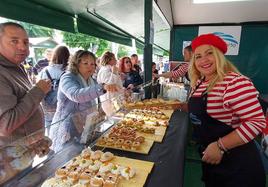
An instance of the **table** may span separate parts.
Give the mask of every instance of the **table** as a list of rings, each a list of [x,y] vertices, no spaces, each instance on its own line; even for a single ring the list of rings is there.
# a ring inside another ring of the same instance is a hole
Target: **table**
[[[148,155],[144,155],[136,153],[122,151],[118,150],[110,149],[106,149],[103,151],[110,151],[115,154],[119,156],[123,156],[131,158],[143,160],[150,161],[155,163],[154,167],[151,173],[147,179],[145,186],[148,187],[161,187],[165,186],[174,187],[183,187],[184,169],[184,163],[187,137],[188,123],[188,117],[187,113],[179,111],[175,111],[171,116],[169,126],[167,130],[166,134],[162,143],[157,143],[155,142]],[[53,175],[56,169],[61,166],[69,160],[80,153],[84,146],[74,142],[69,144],[67,148],[63,150],[49,159],[47,161],[31,171],[24,176],[18,177],[16,179],[5,185],[5,187],[21,187],[40,186],[44,180],[48,177]]]

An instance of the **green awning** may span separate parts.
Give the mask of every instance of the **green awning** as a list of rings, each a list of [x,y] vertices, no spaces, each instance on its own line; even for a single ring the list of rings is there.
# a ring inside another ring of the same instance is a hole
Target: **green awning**
[[[91,19],[86,19],[82,17],[78,16],[77,21],[78,32],[85,34],[86,34],[100,38],[110,41],[111,41],[125,45],[131,46],[132,44],[131,38],[123,33],[113,28],[110,28],[109,25],[104,25],[104,23],[97,22],[96,20]]]
[[[24,0],[1,0],[0,3],[0,16],[15,20],[22,21],[39,25],[43,26],[57,29],[70,32],[74,32],[74,23],[73,16],[55,9],[49,8],[49,6],[47,5],[38,4],[37,2],[33,2]]]
[[[101,0],[87,1],[61,0],[0,0],[0,16],[43,26],[74,33],[78,30],[79,32],[97,37],[125,45],[132,46],[132,38],[136,40],[136,46],[139,48],[143,48],[144,44],[143,39],[139,39],[144,37],[144,1],[122,0],[105,1]],[[158,17],[154,10],[154,16],[155,44],[165,51],[169,50],[169,29],[161,22],[161,18]],[[100,17],[109,21],[113,26],[100,18]]]

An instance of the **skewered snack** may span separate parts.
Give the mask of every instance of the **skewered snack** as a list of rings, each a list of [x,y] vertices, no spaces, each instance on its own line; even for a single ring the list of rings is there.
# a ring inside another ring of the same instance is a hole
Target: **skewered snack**
[[[111,152],[106,152],[103,154],[102,155],[100,159],[101,162],[106,162],[111,160],[115,157],[114,156]]]
[[[85,170],[80,174],[79,179],[79,184],[84,185],[89,185],[90,183],[91,178],[94,177],[94,173],[93,173],[89,170],[87,169]]]
[[[94,152],[91,154],[91,159],[94,160],[99,160],[101,157],[103,153],[104,152],[98,150]]]
[[[109,174],[104,182],[103,187],[116,187],[119,180],[118,175],[113,174]]]
[[[107,137],[103,136],[99,138],[101,139],[98,140],[98,144],[101,145],[105,145],[107,140]]]
[[[124,139],[117,139],[117,141],[115,143],[115,147],[120,148],[121,148],[124,142]]]
[[[67,181],[68,181],[72,184],[73,184],[77,183],[79,178],[78,179],[79,175],[79,172],[77,171],[69,171],[68,175],[67,176]]]
[[[64,180],[62,179],[67,179],[67,176],[68,170],[66,166],[64,166],[56,170],[55,175],[55,177]]]
[[[123,149],[131,149],[132,145],[132,141],[130,140],[125,140],[122,146]]]
[[[133,177],[135,177],[133,176],[137,173],[136,172],[134,168],[126,167],[122,169],[121,169],[120,173],[124,178],[128,180]]]
[[[90,186],[93,187],[102,187],[104,180],[100,175],[98,175],[96,176],[92,178],[91,177]]]
[[[140,148],[141,144],[140,142],[136,141],[135,140],[132,144],[131,148],[134,150],[138,150]]]
[[[114,164],[110,163],[104,163],[100,166],[99,171],[101,173],[105,173],[110,172],[113,167]]]
[[[142,143],[146,140],[145,139],[143,136],[139,136],[135,138],[135,141],[138,142]]]

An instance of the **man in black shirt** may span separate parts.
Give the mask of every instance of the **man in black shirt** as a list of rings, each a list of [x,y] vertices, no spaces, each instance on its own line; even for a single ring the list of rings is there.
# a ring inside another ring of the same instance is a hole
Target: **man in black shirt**
[[[141,68],[139,65],[138,55],[136,54],[132,54],[131,57],[131,61],[133,68],[133,70],[138,72],[139,73],[140,73],[142,69]]]

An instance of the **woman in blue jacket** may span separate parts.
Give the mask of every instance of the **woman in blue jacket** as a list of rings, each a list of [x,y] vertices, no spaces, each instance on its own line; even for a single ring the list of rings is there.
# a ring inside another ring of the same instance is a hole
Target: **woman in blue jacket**
[[[102,86],[98,84],[92,77],[96,67],[95,61],[96,61],[95,55],[89,51],[79,50],[73,56],[69,62],[68,67],[68,71],[62,76],[60,80],[58,94],[57,98],[58,100],[56,112],[53,119],[52,124],[50,131],[50,137],[52,140],[52,149],[56,152],[62,149],[64,144],[72,138],[78,136],[78,132],[73,121],[73,115],[78,112],[87,111],[98,103],[98,97],[105,92]],[[107,85],[103,87],[108,91],[115,91],[116,88],[111,85]],[[88,114],[86,112],[85,116]]]

